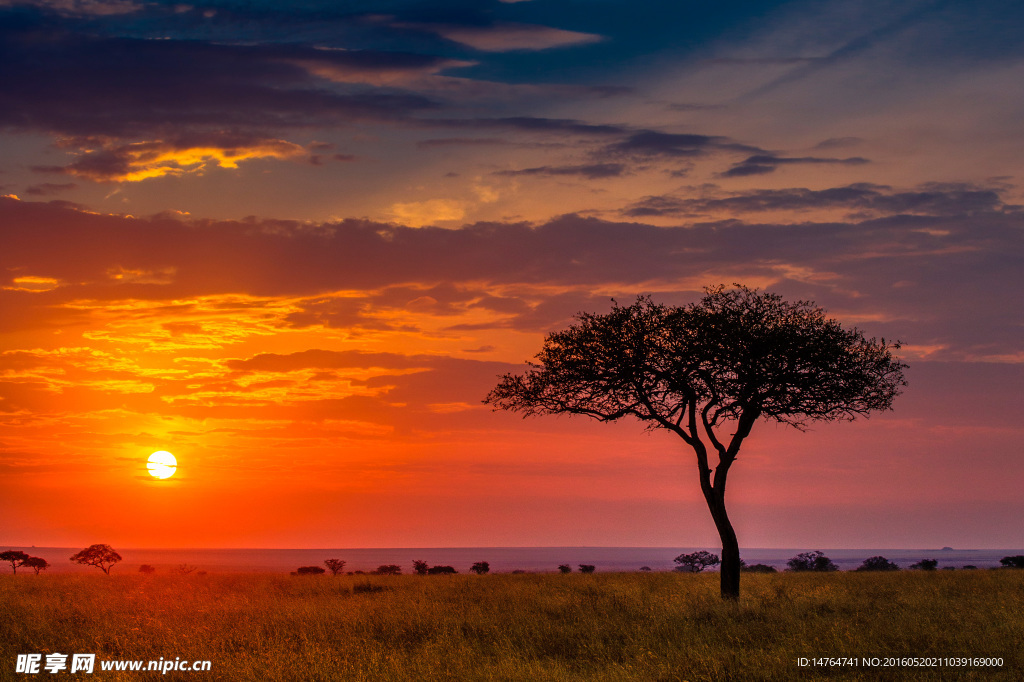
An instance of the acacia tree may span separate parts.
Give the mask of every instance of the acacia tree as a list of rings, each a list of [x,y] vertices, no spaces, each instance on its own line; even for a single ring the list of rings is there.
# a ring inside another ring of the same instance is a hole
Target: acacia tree
[[[483,401],[497,408],[520,412],[525,416],[563,413],[584,415],[603,422],[632,417],[647,423],[648,429],[664,429],[678,436],[694,452],[701,489],[722,542],[721,596],[738,598],[741,566],[737,538],[725,507],[726,481],[741,446],[758,420],[772,420],[804,431],[810,421],[850,420],[873,411],[889,409],[905,383],[902,364],[894,355],[901,343],[866,338],[858,329],[846,329],[810,301],[786,302],[778,295],[738,285],[709,287],[700,301],[683,307],[664,306],[642,296],[626,307],[616,303],[608,314],[581,313],[568,329],[549,334],[526,374],[506,374]]]
[[[114,565],[122,560],[121,556],[107,544],[94,544],[70,557],[70,560],[83,565],[88,565],[98,567],[105,573],[109,575],[111,569]]]
[[[50,565],[48,561],[45,558],[30,556],[20,564],[25,567],[32,568],[37,576],[42,569],[43,570],[47,569]]]
[[[5,561],[10,563],[12,567],[12,571],[16,574],[17,567],[24,565],[25,561],[32,557],[26,553],[19,550],[9,550],[0,553],[0,561]]]
[[[333,576],[336,576],[343,571],[346,561],[332,558],[324,561],[325,566],[330,570]]]
[[[701,572],[706,568],[719,564],[720,560],[718,555],[702,550],[696,552],[677,556],[673,561],[678,564],[677,570],[695,573]]]

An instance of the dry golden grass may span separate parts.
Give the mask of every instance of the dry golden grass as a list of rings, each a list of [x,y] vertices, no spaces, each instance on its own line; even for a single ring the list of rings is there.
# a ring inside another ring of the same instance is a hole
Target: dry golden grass
[[[211,672],[171,673],[165,679],[216,680],[605,680],[980,679],[1024,680],[1024,570],[932,572],[744,575],[743,596],[736,604],[718,598],[717,575],[634,573],[581,575],[331,576],[299,577],[266,574],[178,575],[0,575],[0,640],[4,653],[0,679],[31,679],[14,673],[17,653],[96,653],[98,679],[137,680],[153,673],[99,673],[99,661],[109,659],[164,659],[211,660]],[[1002,668],[938,668],[891,671],[851,667],[813,670],[796,666],[798,657],[966,656],[1003,658]],[[360,591],[353,588],[367,582],[384,590]]]

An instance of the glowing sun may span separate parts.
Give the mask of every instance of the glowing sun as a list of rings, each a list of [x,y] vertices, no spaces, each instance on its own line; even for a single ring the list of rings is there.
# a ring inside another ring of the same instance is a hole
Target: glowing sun
[[[176,470],[177,463],[176,459],[170,452],[164,451],[158,451],[153,453],[149,456],[147,466],[149,475],[159,479],[165,479],[173,476]]]

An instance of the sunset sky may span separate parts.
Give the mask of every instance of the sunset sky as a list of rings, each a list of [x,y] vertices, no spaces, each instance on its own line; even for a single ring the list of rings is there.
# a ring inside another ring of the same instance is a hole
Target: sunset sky
[[[480,403],[502,373],[521,370],[550,332],[640,294],[679,306],[697,299],[705,285],[736,282],[815,302],[867,335],[902,340],[909,384],[891,412],[805,432],[758,423],[731,473],[728,503],[742,547],[1024,547],[1024,161],[1024,6],[1015,0],[660,2],[609,0],[254,1],[0,0],[0,545],[143,547],[717,546],[718,536],[700,494],[693,455],[677,437],[626,421],[609,425],[566,416],[523,419]],[[146,457],[158,449],[175,453],[179,471],[161,482],[146,474]]]

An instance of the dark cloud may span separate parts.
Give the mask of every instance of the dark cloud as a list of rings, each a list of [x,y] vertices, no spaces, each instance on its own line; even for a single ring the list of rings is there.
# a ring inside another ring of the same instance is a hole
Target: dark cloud
[[[827,191],[758,192],[716,199],[695,199],[685,210],[733,208],[884,207],[892,216],[843,222],[750,224],[738,220],[691,224],[684,228],[610,222],[570,215],[541,224],[481,223],[457,230],[419,229],[354,220],[319,225],[284,221],[186,221],[165,217],[142,219],[83,213],[67,206],[0,199],[0,273],[0,318],[5,328],[66,327],[88,318],[89,312],[70,302],[139,299],[164,303],[182,321],[190,321],[188,311],[175,302],[199,296],[236,295],[302,298],[294,315],[280,324],[321,324],[354,330],[407,324],[397,311],[423,312],[435,318],[476,309],[492,313],[473,328],[557,329],[576,310],[607,308],[609,295],[629,295],[661,285],[669,293],[721,281],[771,282],[784,295],[828,300],[888,321],[871,325],[879,333],[948,348],[942,352],[991,356],[1019,352],[1019,285],[1024,213],[998,203],[998,194],[955,186],[932,186],[908,193],[872,186],[850,186]],[[255,298],[250,305],[257,311],[266,304]],[[233,311],[245,302],[226,302]],[[466,322],[453,320],[452,332]]]
[[[597,179],[622,176],[626,171],[626,165],[619,163],[596,163],[592,164],[565,166],[545,166],[515,170],[497,171],[494,175],[511,176],[527,176],[531,175],[548,176],[578,176],[590,179]]]
[[[757,154],[749,157],[721,174],[722,177],[742,177],[772,173],[780,166],[791,165],[812,165],[823,164],[846,165],[861,165],[869,163],[869,160],[861,157],[844,158],[802,157],[781,157],[768,154]]]
[[[41,184],[30,186],[25,190],[25,194],[31,196],[48,196],[77,188],[77,183],[41,183]]]
[[[39,131],[74,137],[96,136],[151,140],[188,130],[208,131],[334,127],[362,120],[393,120],[432,108],[436,103],[418,94],[368,85],[377,74],[433,72],[448,62],[432,55],[364,50],[324,50],[300,45],[217,43],[194,40],[154,40],[99,35],[74,22],[54,19],[22,9],[0,10],[0,48],[7,57],[0,61],[0,89],[6,94],[0,109],[0,126],[10,129]],[[345,73],[355,82],[343,83]]]
[[[713,151],[762,152],[758,148],[737,143],[726,137],[695,134],[674,134],[646,130],[631,133],[621,141],[608,145],[603,152],[645,158],[655,157],[672,158],[689,158],[704,155]]]
[[[428,148],[458,146],[499,146],[511,144],[507,139],[493,138],[435,138],[424,140],[417,142],[417,146],[421,148]]]
[[[991,212],[1016,211],[1017,207],[1004,204],[998,192],[990,189],[964,185],[925,185],[914,191],[896,191],[889,187],[862,183],[822,190],[795,188],[775,190],[757,190],[703,198],[686,198],[667,195],[646,197],[627,208],[623,214],[632,217],[672,216],[698,216],[751,213],[769,211],[798,211],[841,208],[876,215],[911,214],[942,216],[963,216]]]

